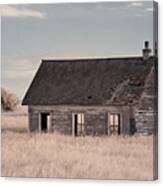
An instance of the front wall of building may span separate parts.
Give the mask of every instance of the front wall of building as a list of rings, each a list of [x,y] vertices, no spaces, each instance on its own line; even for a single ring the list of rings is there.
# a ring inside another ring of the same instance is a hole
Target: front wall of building
[[[58,132],[62,134],[65,134],[72,135],[72,114],[75,113],[84,113],[84,117],[85,135],[107,135],[109,134],[108,119],[108,113],[118,113],[120,114],[121,126],[121,134],[127,134],[129,131],[129,121],[131,117],[131,113],[129,107],[125,106],[111,106],[107,107],[97,106],[29,106],[29,129],[31,132],[35,132],[39,131],[39,117],[40,113],[44,113],[45,112],[50,113],[51,126],[50,129],[51,132]]]

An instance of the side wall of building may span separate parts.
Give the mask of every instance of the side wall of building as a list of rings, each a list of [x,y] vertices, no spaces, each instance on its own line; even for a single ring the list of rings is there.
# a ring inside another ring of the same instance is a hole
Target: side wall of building
[[[139,133],[149,134],[156,133],[157,127],[157,91],[156,72],[154,67],[153,67],[146,80],[143,93],[142,93],[138,107],[135,108],[135,118],[137,130],[138,134]]]
[[[129,133],[129,124],[131,116],[131,113],[129,107],[125,106],[111,106],[107,107],[97,106],[29,106],[29,129],[31,132],[35,132],[39,131],[40,114],[43,113],[48,113],[50,114],[51,126],[50,131],[54,132],[58,132],[62,134],[65,134],[72,135],[72,117],[73,113],[84,113],[84,115],[85,135],[108,135],[109,133],[109,123],[108,114],[111,113],[118,113],[120,114],[121,126],[121,134],[125,134]]]

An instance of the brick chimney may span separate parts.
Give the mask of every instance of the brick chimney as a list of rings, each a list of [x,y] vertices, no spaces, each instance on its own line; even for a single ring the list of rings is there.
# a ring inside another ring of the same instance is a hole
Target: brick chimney
[[[146,41],[144,43],[144,49],[142,51],[144,61],[145,60],[149,59],[151,51],[151,49],[149,47],[149,43],[150,42]]]

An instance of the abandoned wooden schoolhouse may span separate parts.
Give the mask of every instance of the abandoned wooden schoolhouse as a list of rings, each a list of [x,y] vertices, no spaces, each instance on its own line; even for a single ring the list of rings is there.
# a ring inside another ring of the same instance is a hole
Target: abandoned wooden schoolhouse
[[[85,135],[123,135],[136,133],[149,134],[155,133],[157,126],[157,63],[157,56],[155,50],[151,56],[151,49],[149,49],[149,44],[146,40],[141,56],[128,57],[106,58],[71,59],[57,60],[42,60],[41,64],[22,102],[23,105],[28,105],[29,117],[29,131],[34,132],[54,132],[76,136]]]

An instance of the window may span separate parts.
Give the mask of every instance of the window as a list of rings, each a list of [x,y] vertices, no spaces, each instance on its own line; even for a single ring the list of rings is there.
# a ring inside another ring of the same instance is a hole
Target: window
[[[48,132],[50,128],[50,124],[51,118],[50,117],[50,113],[40,113],[40,119],[39,123],[40,131],[43,132]]]
[[[74,136],[84,135],[85,130],[84,123],[84,114],[82,113],[73,113],[72,118],[73,116],[72,121],[72,132]]]
[[[114,113],[110,114],[109,115],[109,121],[110,133],[113,134],[118,134],[119,136],[120,132],[120,114]]]

